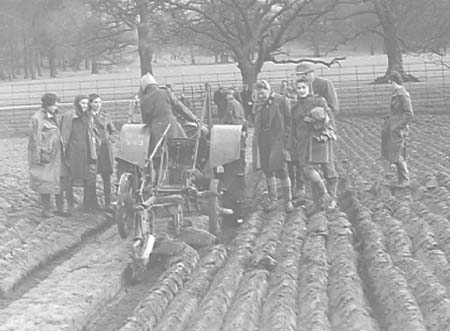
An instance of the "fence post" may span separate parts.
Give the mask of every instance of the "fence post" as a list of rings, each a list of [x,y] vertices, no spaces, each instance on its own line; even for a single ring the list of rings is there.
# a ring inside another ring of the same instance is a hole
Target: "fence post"
[[[443,64],[441,64],[441,77],[442,89],[442,93],[443,103],[446,108],[447,105],[446,93],[445,78],[445,69]]]
[[[355,66],[356,83],[357,93],[357,105],[359,109],[361,105],[360,102],[360,94],[359,77],[358,68],[359,67]]]
[[[426,105],[428,108],[429,103],[428,88],[428,79],[427,64],[428,63],[424,62],[425,76],[425,84],[426,100]]]

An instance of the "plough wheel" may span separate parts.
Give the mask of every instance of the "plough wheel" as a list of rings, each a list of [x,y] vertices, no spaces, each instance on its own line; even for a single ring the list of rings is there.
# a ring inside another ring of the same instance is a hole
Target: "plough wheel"
[[[133,178],[131,173],[125,173],[120,176],[118,191],[118,201],[116,213],[115,212],[116,217],[117,225],[120,236],[123,240],[127,238],[131,230],[134,218],[133,197]]]

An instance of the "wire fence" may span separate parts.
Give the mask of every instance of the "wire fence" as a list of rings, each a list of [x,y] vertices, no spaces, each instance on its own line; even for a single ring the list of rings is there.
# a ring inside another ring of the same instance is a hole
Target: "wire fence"
[[[138,90],[138,79],[130,74],[118,74],[113,76],[109,75],[49,79],[35,82],[26,81],[0,85],[0,129],[9,133],[23,133],[27,131],[30,115],[39,108],[39,101],[42,94],[50,90],[62,98],[62,110],[72,107],[71,102],[77,94],[99,93],[105,99],[104,105],[116,121],[126,121],[131,101]],[[377,114],[388,111],[390,91],[389,86],[372,84],[375,79],[385,73],[386,65],[360,65],[329,68],[318,68],[316,74],[331,80],[335,85],[339,99],[341,114],[345,115],[370,114]],[[404,84],[412,96],[414,109],[419,112],[447,111],[450,104],[450,70],[441,64],[426,62],[405,63],[405,70],[418,78],[420,82]],[[204,83],[210,83],[213,93],[220,86],[242,88],[240,72],[209,72],[198,66],[198,73],[192,74],[177,73],[158,77],[159,84],[171,84],[175,93],[179,96],[183,95],[188,101],[193,111],[199,114],[205,97]],[[259,78],[268,80],[277,91],[284,79],[293,84],[295,80],[293,65],[280,65],[261,71]]]

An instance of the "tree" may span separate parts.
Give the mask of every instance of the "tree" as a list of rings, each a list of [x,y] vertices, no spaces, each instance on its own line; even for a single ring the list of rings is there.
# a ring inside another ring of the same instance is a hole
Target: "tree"
[[[288,0],[218,0],[214,1],[198,0],[168,0],[176,11],[174,15],[181,28],[187,28],[208,38],[211,42],[225,45],[234,57],[241,72],[243,83],[252,86],[264,63],[272,58],[272,54],[281,48],[284,44],[297,38],[305,32],[306,28],[334,9],[342,0],[312,0],[308,1]]]
[[[405,72],[403,65],[403,52],[424,52],[432,50],[437,47],[442,48],[438,44],[442,42],[448,31],[448,22],[450,18],[448,13],[449,1],[439,0],[350,0],[345,3],[354,9],[342,15],[334,13],[333,21],[345,20],[358,20],[358,27],[345,36],[344,41],[365,33],[372,33],[381,37],[383,41],[388,60],[388,66],[385,75],[376,79],[374,83],[385,83],[390,72],[397,71],[402,75],[405,81],[417,81],[417,78]]]
[[[164,6],[164,1],[152,0],[88,0],[94,11],[108,19],[113,24],[118,25],[125,25],[130,29],[137,32],[137,46],[140,62],[141,73],[142,75],[148,72],[152,73],[153,44],[152,27],[153,20]]]

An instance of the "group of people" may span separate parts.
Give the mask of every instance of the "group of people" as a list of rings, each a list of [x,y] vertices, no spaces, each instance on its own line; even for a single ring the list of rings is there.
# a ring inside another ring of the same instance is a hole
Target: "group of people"
[[[314,66],[308,63],[301,63],[296,68],[296,80],[292,89],[284,80],[279,94],[275,93],[267,81],[262,80],[256,83],[256,102],[253,110],[254,114],[253,165],[255,169],[261,169],[265,174],[269,199],[265,210],[271,210],[277,202],[278,193],[277,188],[278,179],[282,190],[286,212],[294,211],[293,199],[303,205],[310,194],[313,202],[306,211],[310,215],[323,210],[336,208],[337,204],[338,175],[335,165],[334,145],[337,139],[335,116],[339,109],[337,94],[331,81],[314,75]],[[410,95],[402,85],[402,76],[397,72],[393,72],[387,77],[392,87],[390,111],[384,122],[382,132],[381,154],[388,162],[397,165],[398,181],[393,184],[397,187],[404,188],[409,186],[410,180],[406,160],[406,142],[413,113]]]
[[[333,150],[333,145],[336,138],[336,129],[334,117],[338,110],[338,101],[336,92],[332,83],[328,80],[314,76],[314,67],[306,62],[296,66],[295,98],[289,97],[285,94],[288,86],[283,86],[282,94],[274,92],[267,81],[262,80],[256,83],[256,103],[254,109],[255,120],[254,125],[255,129],[253,143],[253,164],[255,169],[261,169],[265,174],[269,198],[266,209],[271,210],[277,201],[277,177],[279,180],[287,212],[293,211],[294,207],[292,203],[293,195],[303,202],[306,196],[305,182],[310,183],[313,204],[310,209],[310,213],[327,208],[335,208],[337,195],[338,174],[335,169],[335,162]]]
[[[103,180],[104,208],[108,209],[111,205],[111,177],[114,165],[112,145],[118,138],[117,132],[109,114],[102,110],[102,98],[97,94],[75,96],[74,108],[61,115],[58,113],[59,99],[55,93],[45,93],[41,99],[41,109],[32,116],[30,130],[28,146],[28,157],[31,188],[40,194],[42,205],[42,217],[51,217],[51,196],[54,195],[56,208],[55,214],[61,216],[68,216],[73,213],[75,201],[73,187],[83,187],[83,206],[85,211],[94,211],[101,208],[97,198],[96,190],[97,174],[100,174]],[[65,208],[64,197],[67,203],[67,208]]]
[[[293,199],[302,203],[310,193],[313,203],[307,213],[311,214],[326,209],[334,209],[337,204],[338,175],[335,165],[334,145],[337,138],[335,116],[339,109],[337,94],[331,81],[314,75],[314,67],[308,63],[301,63],[296,68],[296,80],[293,88],[284,83],[279,94],[274,92],[267,81],[261,80],[256,83],[252,98],[250,93],[241,95],[234,89],[225,90],[220,88],[214,99],[218,106],[220,124],[240,124],[245,127],[250,115],[254,126],[254,135],[252,148],[254,169],[261,169],[265,174],[269,198],[266,209],[271,210],[278,201],[278,177],[287,213],[294,210]],[[59,116],[58,111],[59,98],[53,93],[47,93],[42,96],[42,108],[32,116],[28,148],[30,179],[31,188],[40,194],[42,202],[42,216],[51,217],[51,195],[55,195],[56,215],[66,216],[72,213],[74,206],[73,187],[84,187],[83,204],[85,211],[100,209],[96,193],[97,173],[103,178],[104,208],[111,208],[111,178],[114,162],[112,147],[118,136],[110,115],[102,109],[102,99],[98,94],[78,95],[74,101],[74,108]],[[150,151],[170,124],[168,137],[187,137],[182,122],[199,122],[197,118],[182,102],[175,98],[170,90],[158,87],[155,78],[149,73],[141,77],[139,98],[142,120],[150,129]],[[397,167],[398,178],[397,187],[409,186],[409,173],[406,162],[406,142],[413,113],[410,95],[402,85],[402,76],[394,71],[388,77],[393,89],[390,107],[391,111],[384,124],[382,131],[382,156]],[[64,207],[64,194],[67,202],[67,211]],[[251,101],[242,103],[244,97]]]

